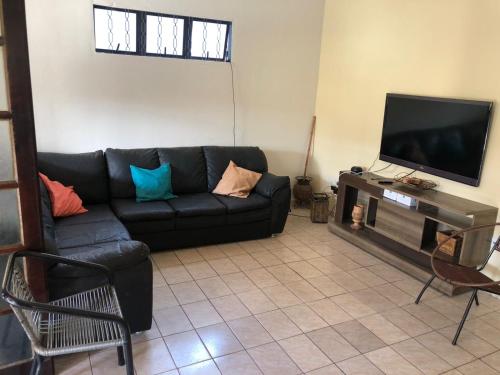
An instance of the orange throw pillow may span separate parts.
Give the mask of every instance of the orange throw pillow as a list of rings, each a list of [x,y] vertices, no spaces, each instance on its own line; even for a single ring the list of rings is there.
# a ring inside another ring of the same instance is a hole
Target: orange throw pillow
[[[67,187],[56,181],[51,181],[48,177],[41,173],[38,174],[47,188],[50,196],[52,208],[52,215],[55,217],[66,217],[84,213],[89,211],[82,206],[82,201],[78,195],[74,191],[72,186]]]
[[[216,187],[212,192],[216,194],[236,197],[241,198],[247,198],[260,179],[262,174],[239,167],[231,160],[221,179]]]

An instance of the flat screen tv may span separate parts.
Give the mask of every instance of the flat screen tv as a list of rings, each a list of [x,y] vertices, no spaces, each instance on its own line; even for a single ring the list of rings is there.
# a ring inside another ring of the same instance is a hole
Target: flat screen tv
[[[474,186],[478,186],[485,152],[492,111],[492,102],[413,96],[387,93],[380,156],[381,160]]]

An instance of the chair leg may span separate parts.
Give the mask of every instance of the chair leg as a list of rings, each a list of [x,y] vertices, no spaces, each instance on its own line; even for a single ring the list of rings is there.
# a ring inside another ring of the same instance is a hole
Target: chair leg
[[[37,354],[35,354],[32,364],[31,370],[30,371],[30,375],[41,375],[42,371],[43,363],[43,357]]]
[[[478,290],[474,289],[465,311],[464,312],[463,316],[452,342],[453,345],[456,345],[457,341],[465,322],[471,308],[472,304],[476,298]]]
[[[478,293],[475,295],[475,298],[476,306],[479,306]]]
[[[125,343],[124,343],[123,347],[126,370],[127,375],[134,375],[133,355],[132,351],[132,347],[130,334],[129,330],[126,335]]]
[[[416,300],[415,299],[415,304],[419,304],[420,300],[422,297],[427,288],[431,285],[432,281],[434,280],[436,276],[434,274],[427,282],[419,294]]]
[[[118,365],[120,366],[124,366],[125,364],[124,353],[123,348],[122,346],[118,346],[117,349],[118,361]]]

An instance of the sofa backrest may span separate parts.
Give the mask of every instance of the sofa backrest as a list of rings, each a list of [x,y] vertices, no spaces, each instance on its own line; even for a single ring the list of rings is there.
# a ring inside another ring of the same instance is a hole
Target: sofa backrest
[[[80,197],[84,204],[94,204],[105,203],[109,201],[108,186],[108,179],[106,163],[102,150],[88,153],[72,154],[38,152],[38,168],[40,172],[46,175],[52,180],[56,180],[67,186],[73,186],[75,191]]]
[[[207,178],[205,158],[201,147],[180,147],[176,148],[159,148],[158,153],[159,159],[161,164],[170,163],[172,172],[172,186],[174,194],[200,193],[207,192]]]
[[[268,166],[266,157],[263,151],[256,147],[241,147],[219,146],[205,146],[203,149],[206,161],[208,185],[208,191],[213,191],[222,177],[223,174],[228,165],[231,160],[239,166],[256,172],[263,173],[268,171]]]
[[[135,198],[136,194],[135,186],[133,182],[130,169],[130,164],[141,168],[150,169],[158,168],[160,164],[158,153],[156,148],[149,148],[147,149],[106,149],[106,156],[109,178],[111,198]]]

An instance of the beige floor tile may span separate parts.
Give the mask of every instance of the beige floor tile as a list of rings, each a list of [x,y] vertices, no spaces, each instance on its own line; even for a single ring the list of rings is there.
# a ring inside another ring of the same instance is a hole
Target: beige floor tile
[[[207,261],[223,258],[227,257],[227,256],[218,246],[214,245],[210,246],[208,246],[197,248],[199,254]]]
[[[277,306],[259,289],[249,291],[237,294],[238,297],[248,309],[253,314],[258,314],[277,309]]]
[[[156,252],[151,254],[152,259],[159,269],[174,266],[180,265],[182,264],[175,254],[175,252],[169,251],[164,251],[162,252]]]
[[[354,277],[350,274],[344,271],[340,271],[333,274],[328,275],[332,280],[350,292],[358,291],[360,290],[367,289],[369,286]]]
[[[477,360],[462,366],[457,369],[459,370],[461,374],[466,375],[493,375],[498,374],[498,372],[480,360]]]
[[[278,235],[277,240],[287,247],[291,247],[295,245],[301,245],[302,243],[298,239],[291,235],[285,234],[283,234],[279,236]]]
[[[239,244],[243,249],[249,253],[254,253],[261,252],[267,250],[259,241],[255,240],[249,240],[251,241],[247,241],[239,242]]]
[[[307,279],[310,278],[322,276],[322,272],[317,269],[309,263],[306,261],[301,261],[297,262],[287,263],[288,266],[302,277]]]
[[[475,359],[471,354],[461,348],[457,346],[453,346],[449,340],[445,337],[436,332],[433,332],[417,337],[416,340],[423,345],[432,352],[439,356],[447,362],[454,367],[457,367],[470,362]]]
[[[182,307],[194,327],[197,328],[203,327],[219,323],[221,323],[223,320],[211,304],[210,302],[206,301],[202,301],[184,305]]]
[[[216,246],[222,251],[229,257],[234,256],[241,255],[246,253],[242,247],[237,243],[228,243],[224,244],[220,244]]]
[[[418,295],[424,286],[424,283],[412,278],[405,278],[407,279],[400,280],[392,283],[392,284],[413,297],[413,299],[416,299]],[[432,287],[427,289],[422,298],[422,301],[437,297],[441,295],[441,293],[435,290]]]
[[[233,353],[243,350],[243,348],[226,323],[221,323],[197,329],[197,331],[207,349],[213,358]]]
[[[405,310],[434,329],[440,329],[448,326],[453,325],[453,321],[429,307],[421,303],[418,305],[414,304],[410,304],[406,306],[402,306]]]
[[[282,285],[275,286],[262,289],[265,294],[280,308],[288,307],[291,306],[302,303],[292,292]]]
[[[118,366],[117,359],[117,353],[116,349],[108,349],[90,353],[90,360],[92,368],[92,375],[123,375],[125,372],[125,367],[121,366]]]
[[[382,285],[373,288],[373,289],[398,306],[403,306],[414,302],[414,297],[404,292],[400,289],[390,284]]]
[[[345,271],[349,271],[363,267],[357,263],[344,255],[337,253],[338,254],[331,255],[325,258],[341,269]]]
[[[336,295],[343,294],[347,292],[344,288],[339,285],[326,276],[322,276],[308,279],[308,281],[311,285],[317,289],[324,295],[327,297],[331,297]]]
[[[334,364],[315,370],[311,371],[306,374],[310,375],[341,375],[343,374],[341,370],[336,366]]]
[[[319,258],[317,258],[309,259],[307,262],[322,272],[323,274],[328,275],[340,272],[344,272],[341,269],[328,260],[323,257]]]
[[[344,253],[344,255],[348,257],[363,267],[366,267],[375,265],[383,263],[381,260],[374,256],[360,249],[353,249],[353,251],[349,251]]]
[[[352,320],[352,317],[332,301],[328,299],[321,300],[308,303],[308,306],[313,310],[325,321],[330,325],[333,325]]]
[[[255,260],[263,266],[266,267],[282,264],[283,262],[277,257],[272,253],[266,250],[261,252],[253,253],[251,254]]]
[[[409,278],[410,276],[387,264],[383,263],[377,265],[366,267],[375,274],[391,283]]]
[[[339,252],[327,243],[321,242],[317,242],[319,243],[310,243],[309,246],[315,251],[322,256],[328,256],[338,254]]]
[[[430,351],[417,341],[413,339],[410,339],[393,345],[392,348],[408,361],[425,374],[434,375],[440,374],[452,369],[451,365]]]
[[[318,300],[325,298],[325,296],[305,280],[289,283],[285,285],[288,289],[298,297],[301,301],[306,302],[310,302]]]
[[[234,293],[241,293],[247,291],[253,290],[257,288],[245,274],[241,272],[235,273],[221,276],[224,281],[230,288]]]
[[[311,308],[304,304],[300,304],[282,309],[283,312],[304,332],[308,332],[322,328],[329,326],[321,317],[314,312]]]
[[[160,338],[151,340],[135,344],[133,348],[134,364],[137,375],[153,375],[172,370],[176,367],[168,351],[164,341]]]
[[[171,285],[172,292],[173,292],[180,304],[186,304],[201,301],[206,299],[206,297],[198,286],[194,281],[189,281],[182,283]]]
[[[164,339],[175,363],[179,367],[183,367],[210,359],[210,355],[206,350],[202,342],[195,331],[190,331],[181,333],[165,337]]]
[[[169,286],[165,285],[166,286],[154,287],[153,290],[153,310],[157,310],[162,309],[168,307],[175,306],[179,304],[177,300],[171,290]]]
[[[359,269],[355,269],[348,272],[349,274],[365,284],[371,287],[379,286],[381,285],[388,284],[388,282],[375,274],[366,268],[357,268]]]
[[[245,351],[240,352],[221,357],[216,358],[215,361],[218,367],[221,371],[222,375],[262,375],[262,373],[252,359]]]
[[[260,288],[270,287],[271,286],[278,285],[281,283],[273,275],[264,268],[257,268],[259,269],[248,270],[244,272],[252,281],[256,285]]]
[[[138,343],[144,341],[150,340],[161,337],[162,336],[154,319],[153,317],[152,321],[152,325],[150,330],[145,331],[137,333],[132,335],[132,342],[133,344]]]
[[[253,317],[247,317],[243,318],[226,322],[241,343],[245,348],[249,348],[259,346],[273,341],[271,337],[257,320]]]
[[[268,271],[278,280],[282,283],[286,283],[300,281],[302,280],[302,277],[285,264],[281,265],[273,266],[267,268]]]
[[[441,314],[445,316],[456,323],[460,322],[466,307],[465,303],[462,308],[461,308],[451,301],[451,298],[447,296],[442,296],[424,301],[422,301],[423,304],[430,307]]]
[[[466,321],[464,327],[469,331],[491,344],[500,349],[500,330],[492,326],[481,319],[471,319]]]
[[[286,246],[294,252],[304,259],[312,259],[321,257],[321,255],[320,254],[316,252],[308,246],[299,242],[299,243],[291,245]]]
[[[346,375],[383,375],[383,373],[376,367],[365,357],[362,355],[356,357],[345,360],[336,364]]]
[[[268,238],[259,240],[258,241],[265,249],[270,250],[279,249],[284,247],[284,245],[276,238]]]
[[[334,362],[338,362],[358,355],[361,353],[331,327],[327,327],[322,329],[310,332],[307,335],[314,343],[317,346]]]
[[[331,360],[305,335],[300,335],[279,341],[279,343],[285,351],[299,367],[302,371],[307,372],[332,364]]]
[[[412,337],[418,336],[432,331],[432,328],[428,326],[424,323],[406,311],[401,308],[397,308],[391,310],[382,312],[381,315],[386,319],[395,325],[402,330],[408,335]]]
[[[180,369],[180,375],[222,375],[213,360],[209,360],[203,362],[197,363]]]
[[[279,310],[268,312],[261,314],[255,316],[259,321],[264,328],[270,333],[274,340],[279,340],[293,336],[301,334],[302,332],[283,312]]]
[[[173,306],[168,308],[156,311],[153,314],[155,320],[162,335],[165,336],[186,331],[190,330],[193,328],[189,320],[184,312],[180,306]]]
[[[421,372],[390,347],[387,347],[365,354],[366,357],[387,375],[414,375],[423,374]]]
[[[88,353],[79,353],[76,354],[61,356],[54,358],[54,362],[55,372],[58,375],[92,375],[92,371],[91,366],[89,355]]]
[[[229,258],[219,258],[221,259],[209,260],[208,262],[217,273],[217,274],[221,275],[225,275],[227,274],[240,272],[240,270],[233,261]]]
[[[212,268],[208,262],[204,261],[202,262],[190,263],[185,265],[186,268],[191,275],[195,280],[211,277],[217,276],[217,274],[213,268]]]
[[[159,269],[154,269],[153,272],[153,287],[159,287],[167,285],[167,284]]]
[[[457,345],[467,351],[473,355],[477,357],[482,357],[495,352],[499,349],[485,341],[468,330],[465,327],[461,332],[458,340]],[[459,325],[454,325],[452,326],[443,328],[438,331],[441,334],[446,337],[451,341],[453,339]]]
[[[339,333],[353,346],[361,353],[365,353],[382,348],[382,347],[386,346],[385,343],[372,332],[360,323],[357,321],[350,321],[348,322],[342,323],[334,326],[333,328]]]
[[[233,263],[237,265],[241,270],[248,270],[256,268],[260,268],[263,266],[248,254],[246,253],[235,256],[230,257]]]
[[[175,251],[175,253],[179,259],[184,265],[186,264],[204,261],[203,257],[198,253],[197,249],[193,248],[194,249],[186,249]]]
[[[500,351],[495,352],[487,356],[482,358],[482,361],[497,371],[500,372]]]
[[[389,346],[395,343],[409,339],[410,337],[404,332],[396,326],[379,314],[376,314],[365,317],[359,319],[359,322],[371,331]]]
[[[358,299],[351,294],[349,292],[348,294],[344,294],[331,297],[332,301],[339,306],[353,317],[358,318],[376,313],[376,311],[371,308],[363,303]]]
[[[166,281],[170,285],[184,282],[192,280],[192,277],[183,265],[179,265],[177,266],[169,266],[164,268],[160,268],[160,272]]]
[[[210,278],[198,280],[196,282],[203,292],[208,298],[215,298],[232,294],[232,292],[228,286],[224,282],[219,276]]]
[[[248,350],[249,355],[253,358],[259,368],[267,375],[284,375],[282,374],[292,375],[301,374],[300,370],[290,358],[277,343],[273,342]]]
[[[269,251],[283,262],[286,263],[299,261],[303,259],[303,258],[298,255],[298,254],[287,248],[276,248],[278,249],[273,249]]]
[[[381,312],[396,308],[397,306],[388,299],[381,294],[377,292],[373,289],[365,289],[357,291],[351,293],[352,295],[364,304],[368,306],[372,309],[377,312]]]
[[[217,298],[211,300],[212,304],[223,318],[226,321],[237,319],[251,315],[250,311],[249,311],[235,295],[226,296]]]

